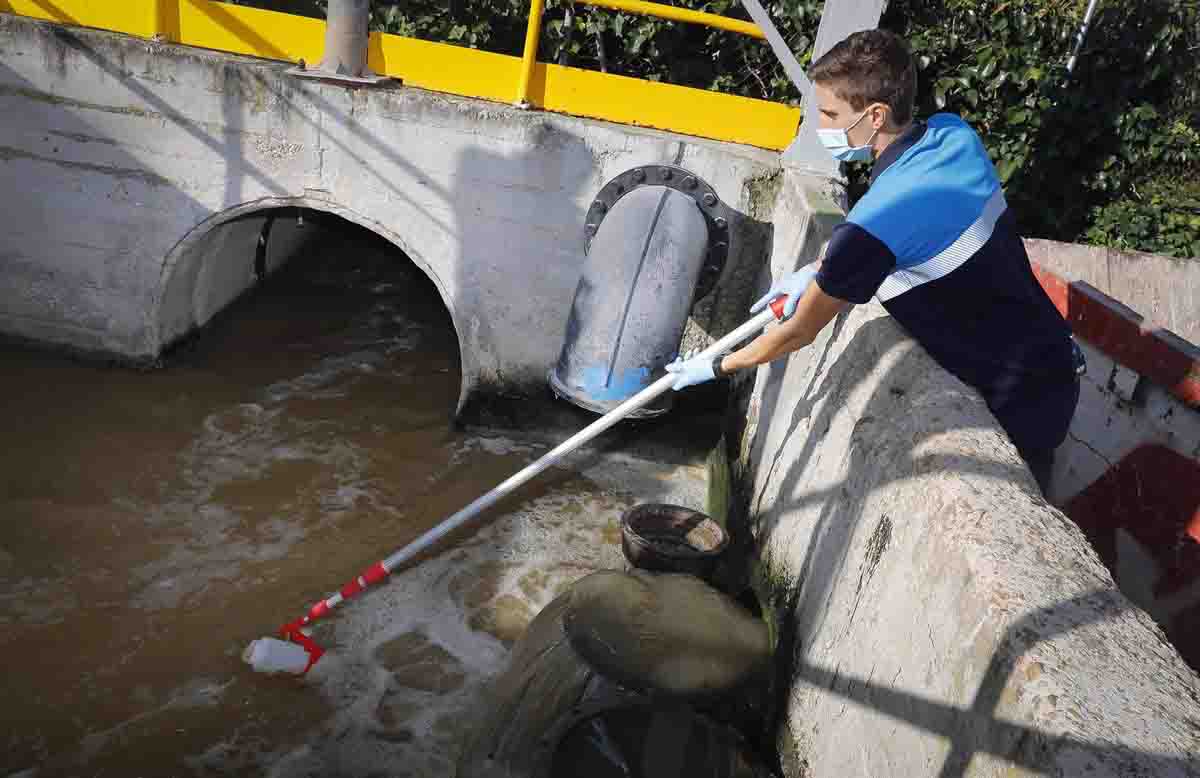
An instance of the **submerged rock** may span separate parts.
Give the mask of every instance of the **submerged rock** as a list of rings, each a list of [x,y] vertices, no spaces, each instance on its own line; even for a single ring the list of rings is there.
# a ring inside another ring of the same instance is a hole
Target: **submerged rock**
[[[603,571],[584,576],[537,615],[515,647],[508,667],[487,692],[485,717],[467,743],[457,766],[458,778],[544,778],[555,775],[554,766],[569,751],[573,775],[640,775],[649,767],[655,776],[752,776],[764,774],[751,760],[737,732],[692,710],[686,701],[732,693],[768,666],[769,642],[766,626],[725,595],[690,575]],[[585,765],[589,758],[596,763],[594,772]]]
[[[767,626],[725,595],[694,576],[678,574],[654,574],[636,570],[630,573],[603,570],[583,578],[572,588],[564,617],[564,627],[573,647],[588,664],[609,679],[633,689],[682,696],[706,695],[731,690],[764,664],[770,652]]]

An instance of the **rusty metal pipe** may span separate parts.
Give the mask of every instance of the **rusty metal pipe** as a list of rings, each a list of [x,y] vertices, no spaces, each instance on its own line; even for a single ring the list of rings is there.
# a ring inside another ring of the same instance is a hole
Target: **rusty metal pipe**
[[[719,15],[696,11],[656,2],[647,2],[643,0],[575,0],[581,4],[602,7],[618,11],[675,21],[697,24],[760,39],[767,37],[758,24]]]

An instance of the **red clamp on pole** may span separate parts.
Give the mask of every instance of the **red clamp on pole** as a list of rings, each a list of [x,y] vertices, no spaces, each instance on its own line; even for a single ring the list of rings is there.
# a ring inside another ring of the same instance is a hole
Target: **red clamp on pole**
[[[299,620],[285,625],[280,629],[280,636],[290,641],[298,644],[304,649],[308,656],[308,662],[301,674],[306,674],[311,668],[326,652],[310,638],[302,632],[300,626],[303,620]]]
[[[782,321],[784,318],[784,310],[788,297],[786,294],[778,296],[771,301],[769,305],[777,320]]]
[[[301,631],[302,627],[313,623],[324,617],[339,603],[351,598],[388,577],[390,573],[383,562],[376,562],[359,576],[342,587],[339,593],[315,603],[306,615],[281,627],[280,636],[299,645],[308,653],[308,663],[303,673],[307,672],[324,654],[324,650]]]

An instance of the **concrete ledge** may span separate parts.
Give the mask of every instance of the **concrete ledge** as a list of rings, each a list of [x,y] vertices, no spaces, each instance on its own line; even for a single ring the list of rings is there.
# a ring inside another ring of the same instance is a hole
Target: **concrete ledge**
[[[749,395],[750,420],[735,470],[761,557],[758,588],[774,615],[780,685],[774,703],[779,723],[777,737],[790,776],[879,775],[1200,775],[1200,682],[1149,617],[1126,599],[1076,526],[1041,498],[1025,466],[977,394],[943,371],[874,303],[845,313],[808,348],[781,366],[762,368]]]
[[[1078,527],[1043,499],[1024,463],[977,393],[944,371],[874,302],[840,315],[811,345],[784,362],[765,366],[736,386],[730,456],[730,528],[759,554],[753,580],[774,631],[777,682],[767,712],[787,776],[1007,776],[1040,774],[1114,776],[1200,776],[1200,681],[1150,618],[1116,589],[1113,579]],[[839,214],[836,195],[815,182],[785,171],[776,194],[771,274],[777,275],[812,261]]]
[[[1030,259],[1069,283],[1081,281],[1142,313],[1149,325],[1168,330],[1193,343],[1200,343],[1200,262],[1196,259],[1179,259],[1140,252],[1125,252],[1109,248],[1028,238],[1025,243]]]

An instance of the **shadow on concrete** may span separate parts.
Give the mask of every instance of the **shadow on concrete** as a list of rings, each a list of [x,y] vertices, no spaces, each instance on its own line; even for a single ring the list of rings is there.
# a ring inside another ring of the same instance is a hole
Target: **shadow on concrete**
[[[230,162],[237,161],[237,166],[227,164],[226,196],[235,195],[234,199],[226,199],[225,206],[230,207],[240,204],[242,174],[248,174],[266,190],[280,196],[290,194],[273,177],[247,160],[241,152],[238,136],[245,130],[238,121],[245,102],[240,78],[263,78],[256,72],[242,73],[243,62],[235,59],[213,63],[221,68],[223,85],[222,107],[225,124],[222,130],[225,139],[218,141],[186,114],[186,109],[173,106],[150,89],[127,76],[120,68],[73,31],[65,28],[51,27],[53,35],[78,52],[170,122]],[[419,170],[418,166],[408,161],[393,148],[361,128],[356,122],[322,96],[319,88],[311,88],[304,93],[324,114],[329,114],[339,125],[370,144],[392,162],[414,172]],[[361,164],[363,171],[372,174],[395,195],[408,201],[436,222],[436,218],[422,209],[391,182],[382,177],[372,166],[325,133],[320,133],[320,141],[339,146],[348,157]],[[320,131],[321,124],[310,116],[305,106],[296,105],[285,90],[264,82],[264,86],[291,111],[292,115]],[[288,76],[279,73],[280,84],[287,83]],[[431,185],[433,190],[444,198],[448,194]],[[233,170],[244,171],[234,177]],[[438,224],[446,230],[448,225]]]
[[[53,25],[50,30],[54,37],[80,54],[147,105],[165,121],[173,124],[216,153],[227,158],[228,152],[228,143],[216,141],[198,122],[188,118],[184,109],[173,106],[146,86],[131,78],[122,69],[73,30]],[[284,195],[285,190],[263,171],[243,161],[243,166],[259,184],[269,191]],[[236,130],[226,125],[224,132],[231,136]]]
[[[970,708],[962,708],[896,689],[887,685],[798,661],[795,677],[855,703],[948,739],[952,746],[938,775],[943,778],[966,776],[975,754],[990,754],[1030,770],[1043,770],[1053,754],[1072,750],[1081,757],[1112,765],[1114,761],[1140,774],[1157,776],[1196,775],[1197,765],[1193,759],[1129,748],[1112,743],[1089,741],[999,719],[994,715],[1007,683],[1023,653],[1035,645],[1075,629],[1112,618],[1133,607],[1116,589],[1100,589],[1031,612],[1009,627],[1001,641],[1005,652],[993,655]]]
[[[1128,598],[1152,616],[1193,669],[1200,669],[1200,630],[1195,629],[1200,617],[1200,461],[1157,443],[1142,443],[1116,462],[1096,480],[1066,502],[1062,509],[1080,528]]]
[[[128,72],[117,49],[109,50],[97,33],[32,22],[67,51],[79,55],[130,95],[129,110],[148,115],[187,135],[223,162],[224,186],[216,209],[189,199],[188,209],[208,216],[186,233],[171,254],[184,250],[225,221],[248,217],[257,208],[296,206],[321,207],[298,199],[299,193],[246,155],[246,113],[254,98],[266,92],[274,110],[311,128],[319,148],[337,149],[343,173],[348,169],[376,178],[386,198],[404,201],[456,241],[456,278],[435,279],[442,290],[470,290],[453,314],[458,331],[469,374],[484,373],[496,384],[517,384],[543,395],[544,376],[529,366],[554,363],[557,346],[513,354],[475,354],[474,345],[499,340],[488,330],[497,325],[485,312],[490,290],[522,284],[521,275],[550,277],[561,291],[549,304],[509,310],[506,327],[529,323],[530,333],[563,331],[583,255],[583,192],[595,175],[596,157],[585,141],[555,124],[516,113],[503,142],[481,134],[479,144],[458,156],[449,188],[436,183],[418,160],[409,159],[401,145],[354,114],[367,101],[404,100],[392,89],[359,90],[294,80],[282,73],[283,65],[249,64],[240,59],[211,57],[212,87],[221,92],[217,109],[222,125],[215,129],[193,118],[188,109]],[[422,189],[453,211],[453,224],[439,210],[425,207],[381,171],[380,158],[420,182]],[[254,34],[216,6],[204,11],[239,34]],[[173,190],[179,189],[131,156],[126,172],[138,171]],[[401,243],[400,248],[432,274],[421,253],[433,249]],[[166,295],[178,270],[168,259],[158,296]],[[163,47],[164,68],[178,58],[191,56],[185,48]],[[500,365],[524,365],[521,376],[501,375]],[[528,235],[513,243],[514,223],[529,225]],[[562,262],[530,263],[526,257],[547,257]],[[46,94],[48,100],[71,103]]]
[[[53,25],[50,29],[55,37],[85,57],[96,67],[106,73],[168,122],[190,135],[227,161],[226,170],[226,209],[241,203],[241,176],[247,174],[269,192],[282,197],[290,193],[270,175],[248,161],[241,152],[239,136],[245,129],[240,123],[240,115],[246,103],[241,78],[263,78],[258,72],[242,73],[244,62],[236,59],[213,63],[221,68],[222,94],[223,138],[219,141],[197,122],[187,117],[186,108],[172,105],[148,87],[129,77],[121,68],[74,31]],[[306,97],[341,127],[369,143],[393,163],[417,173],[420,168],[400,155],[395,149],[365,130],[360,125],[321,94],[320,88],[312,88],[305,91]],[[326,133],[320,133],[320,142],[336,145],[351,159],[361,164],[362,170],[374,176],[395,195],[406,200],[436,222],[436,217],[422,209],[397,187],[379,174],[374,167]],[[320,131],[321,123],[310,116],[305,106],[297,105],[286,91],[263,81],[262,86],[270,90],[290,110],[292,115]],[[448,200],[448,193],[427,182],[433,191]],[[279,73],[279,84],[286,84],[289,77]],[[450,229],[447,225],[438,223],[444,229]],[[221,13],[222,21],[229,14]]]
[[[371,163],[353,152],[344,144],[323,131],[324,116],[328,116],[339,127],[365,142],[390,162],[415,175],[421,173],[421,167],[400,154],[395,147],[363,128],[353,115],[336,107],[322,92],[327,88],[350,91],[356,89],[344,87],[319,87],[313,82],[302,82],[284,74],[279,74],[277,83],[279,88],[269,84],[265,85],[274,91],[276,98],[291,111],[291,115],[314,127],[319,135],[319,143],[335,146],[349,159],[357,163],[361,171],[372,176],[395,196],[407,202],[446,232],[452,235],[452,227],[439,220],[436,215],[421,206],[394,183],[379,173]],[[309,87],[304,93],[305,98],[318,108],[318,121],[308,115],[306,106],[298,105],[290,97],[290,92],[300,87],[302,83]],[[420,176],[423,186],[440,197],[446,204],[451,202],[452,194],[424,176]],[[231,63],[225,67],[234,67],[237,63]],[[285,85],[289,85],[292,89],[284,89]]]
[[[203,209],[194,198],[107,134],[104,123],[116,114],[139,114],[141,108],[89,102],[45,91],[45,83],[60,84],[71,78],[70,57],[77,51],[118,82],[144,95],[154,97],[69,29],[16,18],[7,21],[19,36],[29,30],[46,50],[47,77],[34,84],[4,62],[0,62],[0,100],[14,104],[0,119],[5,139],[0,142],[0,172],[12,177],[8,192],[22,192],[5,205],[8,218],[0,243],[6,274],[13,282],[0,304],[12,330],[37,342],[70,342],[69,352],[108,360],[128,349],[118,360],[142,364],[152,358],[127,354],[141,349],[134,321],[143,314],[134,310],[102,310],[106,284],[120,283],[137,289],[142,279],[126,278],[113,283],[131,259],[160,237],[143,223],[166,213],[194,213]],[[63,311],[75,313],[81,320],[62,321]]]
[[[244,152],[247,140],[244,116],[253,102],[253,91],[264,90],[276,103],[274,109],[307,125],[315,131],[318,146],[336,147],[351,164],[357,163],[362,172],[374,176],[392,197],[404,200],[450,235],[453,229],[378,172],[378,165],[362,158],[324,129],[325,122],[357,137],[397,166],[418,176],[421,166],[406,159],[395,147],[363,128],[353,113],[353,95],[347,110],[322,92],[341,88],[295,82],[281,72],[283,65],[271,65],[275,70],[263,73],[262,64],[247,64],[244,60],[214,56],[209,66],[219,92],[220,128],[207,126],[188,115],[188,106],[174,105],[151,86],[130,75],[118,52],[108,52],[95,40],[97,34],[50,25],[35,25],[67,50],[80,55],[132,96],[130,109],[160,119],[166,126],[187,134],[222,161],[224,176],[222,199],[216,211],[188,197],[188,210],[207,215],[176,240],[180,241],[163,261],[165,269],[158,298],[168,295],[173,287],[172,279],[184,264],[169,261],[176,252],[187,251],[224,222],[249,216],[256,202],[263,208],[297,204],[295,194],[276,175],[256,165]],[[148,168],[146,164],[130,156],[119,172],[138,173],[158,184],[170,186],[176,196],[186,196],[183,191]],[[28,88],[19,91],[32,97],[72,106],[76,103]],[[163,48],[164,68],[177,58],[188,56],[187,49]],[[269,196],[247,204],[246,176],[256,182],[253,188]],[[452,196],[420,175],[426,189],[449,204]],[[81,138],[95,135],[83,127],[72,134]],[[413,247],[402,244],[399,248],[414,257]],[[417,262],[427,274],[433,274],[427,262]],[[294,98],[298,90],[303,90],[300,101]],[[100,107],[79,103],[78,108]],[[117,38],[116,47],[128,45]],[[444,289],[443,279],[436,279]]]
[[[895,432],[897,414],[912,414],[903,382],[916,374],[915,360],[927,361],[917,345],[903,352],[877,381],[853,429],[845,478],[834,485],[792,496],[784,486],[768,514],[763,512],[767,483],[791,484],[822,459],[820,445],[841,407],[820,400],[849,394],[871,378],[882,356],[909,339],[890,319],[878,318],[862,324],[832,364],[828,359],[848,314],[836,318],[833,335],[813,352],[809,383],[803,390],[775,454],[768,464],[762,457],[767,435],[757,434],[751,461],[768,469],[762,493],[754,494],[752,484],[737,483],[733,514],[729,522],[738,546],[751,549],[774,530],[783,516],[803,506],[820,505],[805,555],[786,592],[771,592],[781,600],[763,605],[775,611],[780,630],[776,643],[773,692],[765,713],[768,726],[759,748],[772,750],[786,722],[789,701],[796,683],[811,684],[951,741],[951,749],[939,773],[942,778],[966,775],[974,754],[989,753],[1029,769],[1043,769],[1057,750],[1068,749],[1160,775],[1197,775],[1194,761],[1051,733],[996,718],[1000,697],[1020,657],[1034,645],[1075,629],[1116,617],[1133,606],[1115,589],[1103,589],[1027,614],[1008,629],[990,663],[970,708],[961,708],[812,664],[803,659],[810,643],[821,630],[826,606],[836,587],[855,578],[846,568],[850,544],[862,520],[865,501],[874,489],[897,479],[933,471],[966,473],[995,480],[1028,481],[1031,502],[1043,504],[1024,465],[962,456],[927,455],[895,463],[896,476],[858,476],[879,470],[878,455],[915,449],[922,441],[958,427],[954,413],[930,415],[918,438],[906,439]],[[776,374],[768,374],[757,430],[766,431],[784,387]],[[787,440],[801,434],[805,439],[786,470],[780,472]]]

